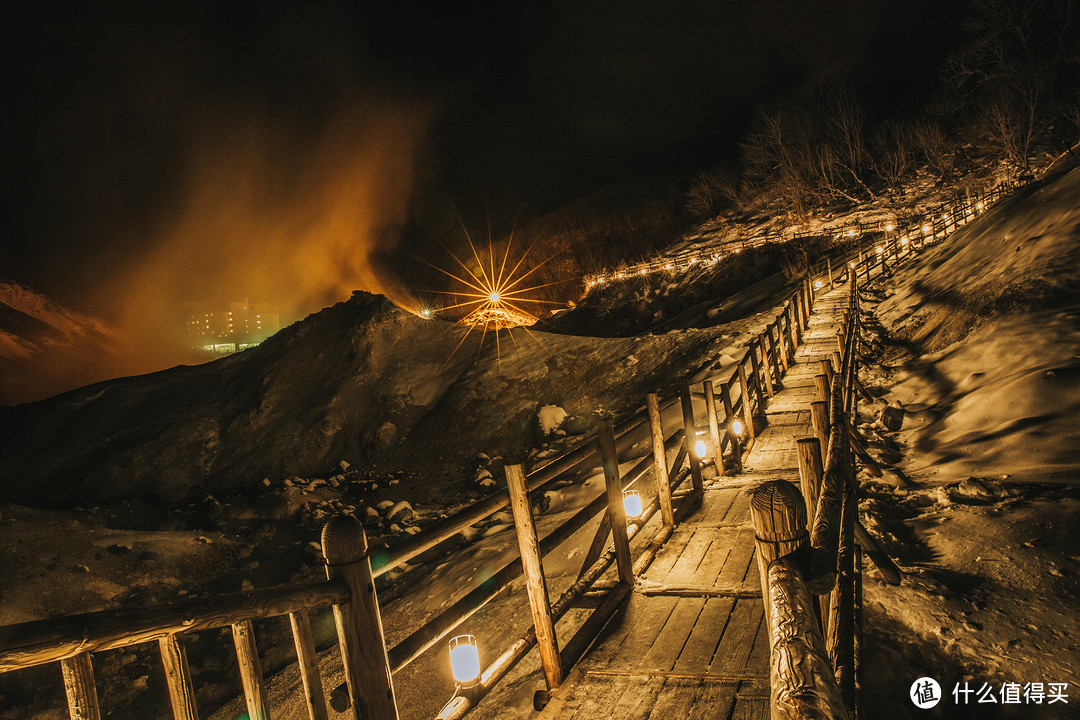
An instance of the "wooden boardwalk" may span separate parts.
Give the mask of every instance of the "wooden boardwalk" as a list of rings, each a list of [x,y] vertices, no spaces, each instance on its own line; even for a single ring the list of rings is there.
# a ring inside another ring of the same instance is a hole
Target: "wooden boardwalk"
[[[819,295],[803,343],[783,380],[784,386],[769,403],[766,422],[744,462],[745,473],[733,478],[715,478],[707,484],[701,507],[678,527],[637,583],[632,594],[574,669],[539,717],[548,720],[703,718],[741,720],[769,718],[769,645],[749,511],[749,490],[760,481],[781,478],[799,482],[795,439],[812,435],[809,407],[814,395],[814,375],[819,373],[819,361],[832,354],[848,291],[839,289]]]

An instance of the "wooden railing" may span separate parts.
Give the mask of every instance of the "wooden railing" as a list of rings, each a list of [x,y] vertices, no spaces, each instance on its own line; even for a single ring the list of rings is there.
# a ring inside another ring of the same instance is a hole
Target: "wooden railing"
[[[784,480],[767,481],[754,490],[751,507],[771,650],[771,716],[775,718],[848,718],[856,716],[858,655],[861,632],[861,565],[864,552],[877,567],[888,584],[900,584],[901,570],[859,521],[855,461],[857,457],[871,474],[881,474],[852,421],[856,393],[867,394],[858,381],[857,366],[861,353],[858,277],[886,273],[890,261],[895,262],[941,239],[982,212],[1003,195],[999,187],[969,202],[936,209],[934,217],[891,232],[868,253],[860,243],[837,257],[836,268],[829,258],[810,273],[812,288],[833,288],[839,283],[848,283],[848,297],[837,336],[837,350],[821,362],[821,373],[815,377],[816,397],[810,406],[813,436],[797,440],[800,486]]]
[[[139,609],[98,612],[0,627],[0,673],[59,661],[73,720],[100,718],[90,654],[157,640],[175,719],[197,720],[195,695],[181,634],[229,626],[232,631],[250,720],[267,718],[266,699],[252,621],[289,614],[310,718],[326,719],[327,709],[309,617],[311,611],[333,607],[346,683],[331,694],[333,706],[358,718],[397,718],[392,675],[439,641],[524,573],[535,625],[486,668],[475,685],[455,696],[438,717],[461,718],[537,643],[550,690],[558,684],[626,596],[632,583],[704,490],[697,441],[707,439],[716,473],[741,473],[743,457],[756,440],[755,417],[762,417],[803,339],[817,289],[843,281],[852,283],[851,302],[828,385],[827,410],[815,402],[816,452],[806,451],[803,489],[813,517],[785,515],[770,503],[772,523],[758,528],[762,578],[773,641],[773,706],[809,702],[808,695],[852,703],[854,688],[851,630],[859,542],[888,576],[899,583],[899,572],[856,520],[850,442],[855,435],[847,418],[857,380],[853,364],[859,348],[856,277],[912,252],[972,218],[997,197],[991,194],[958,208],[916,239],[911,228],[888,237],[879,252],[863,254],[861,244],[842,258],[835,273],[830,260],[803,277],[796,290],[746,346],[739,360],[695,389],[684,379],[675,393],[647,395],[645,404],[622,418],[597,417],[594,430],[570,451],[526,474],[520,464],[506,466],[507,490],[482,499],[388,550],[373,566],[362,525],[350,516],[332,519],[321,535],[328,580]],[[387,651],[373,579],[510,505],[518,532],[519,556]],[[541,538],[537,537],[528,498],[553,484],[595,470],[598,460],[605,473],[605,491]],[[547,597],[542,559],[603,510],[605,514],[577,580],[552,604]],[[572,606],[586,601],[595,608],[588,620],[561,646],[556,636],[556,623]],[[640,487],[650,474],[656,490],[640,517],[627,520],[622,508],[622,491]],[[659,510],[663,525],[637,559],[631,558],[629,543]],[[653,452],[620,478],[620,456],[642,440],[651,440]],[[816,616],[828,619],[828,658],[836,678],[823,670],[825,639],[806,625]],[[778,662],[778,647],[790,647],[787,657],[807,657],[809,678]],[[811,566],[808,540],[835,567],[801,580]],[[832,588],[830,599],[810,614],[809,591],[819,592],[827,579]],[[680,406],[682,427],[665,434],[662,413]],[[671,495],[690,476],[692,487],[676,512]],[[619,580],[596,591],[598,579],[615,563]],[[699,434],[695,399],[704,404],[706,429]],[[779,499],[790,495],[790,489],[774,492]],[[762,512],[755,494],[755,521]],[[800,440],[800,471],[805,456]]]
[[[507,489],[482,499],[370,559],[364,530],[358,521],[345,515],[329,521],[321,536],[328,580],[137,609],[98,612],[0,627],[0,673],[56,661],[61,665],[71,718],[80,720],[101,718],[90,655],[140,643],[158,641],[175,719],[198,719],[191,673],[182,640],[183,633],[231,627],[250,719],[268,718],[266,695],[252,621],[289,614],[310,718],[327,718],[327,705],[308,613],[333,608],[346,683],[330,692],[331,705],[341,712],[351,707],[355,718],[396,718],[392,675],[437,643],[524,573],[534,625],[486,668],[476,684],[457,694],[437,717],[454,719],[465,714],[537,643],[550,690],[558,684],[627,595],[634,577],[644,571],[679,520],[694,509],[703,492],[702,465],[712,463],[717,474],[741,472],[743,456],[755,442],[755,416],[760,423],[769,399],[775,394],[804,334],[814,295],[810,280],[805,278],[748,345],[738,361],[694,388],[686,378],[668,395],[649,394],[644,405],[619,419],[597,415],[594,428],[576,447],[526,474],[519,464],[505,467]],[[514,513],[520,555],[387,651],[373,579],[435,547],[471,525],[509,506]],[[542,537],[538,539],[528,497],[567,479],[580,478],[600,465],[605,475],[605,491]],[[548,600],[542,560],[600,512],[605,514],[577,579],[554,603]],[[557,642],[555,624],[571,608],[584,602],[595,610],[564,644]],[[646,490],[648,476],[653,480],[645,509],[638,518],[625,518],[621,495],[627,489]],[[658,511],[662,517],[661,527],[635,561],[628,544]],[[621,478],[619,456],[645,439],[653,450]],[[676,511],[671,496],[689,476],[692,485]],[[681,428],[665,432],[663,412],[679,415]],[[614,563],[618,582],[596,584]],[[712,450],[697,452],[699,440]]]

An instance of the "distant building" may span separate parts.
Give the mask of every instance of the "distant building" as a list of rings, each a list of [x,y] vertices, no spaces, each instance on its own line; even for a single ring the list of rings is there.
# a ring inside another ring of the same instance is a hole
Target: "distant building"
[[[209,351],[227,353],[255,346],[280,329],[280,317],[275,306],[268,303],[251,303],[246,299],[240,302],[231,302],[224,308],[217,308],[207,305],[192,309],[187,324],[188,336],[193,345]]]

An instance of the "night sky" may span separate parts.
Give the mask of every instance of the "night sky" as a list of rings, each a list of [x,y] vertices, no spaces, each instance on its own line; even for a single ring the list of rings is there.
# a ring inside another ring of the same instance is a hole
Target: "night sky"
[[[734,156],[741,130],[757,105],[778,99],[816,71],[857,66],[871,79],[880,112],[907,112],[928,90],[944,52],[955,42],[962,5],[945,2],[838,1],[465,3],[400,1],[362,3],[183,3],[172,9],[155,3],[98,3],[4,11],[2,178],[6,220],[0,250],[0,275],[25,282],[83,311],[115,317],[122,306],[144,301],[126,291],[142,273],[174,303],[230,293],[266,294],[291,283],[289,274],[271,266],[286,247],[325,257],[303,272],[318,276],[331,266],[345,269],[321,285],[316,277],[289,306],[300,313],[370,280],[363,266],[366,249],[398,249],[403,231],[438,203],[455,206],[469,223],[489,222],[499,229],[602,187],[646,175],[686,177]],[[354,196],[365,196],[362,212],[338,212]],[[335,233],[344,238],[324,253],[320,239]],[[270,256],[269,265],[244,270],[259,255]]]

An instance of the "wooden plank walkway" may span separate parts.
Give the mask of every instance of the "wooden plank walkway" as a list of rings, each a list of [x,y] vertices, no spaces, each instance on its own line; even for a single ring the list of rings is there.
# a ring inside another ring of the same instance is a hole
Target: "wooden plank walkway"
[[[749,489],[761,480],[783,478],[799,482],[795,439],[812,434],[809,411],[820,360],[831,355],[847,294],[841,289],[819,294],[804,341],[767,412],[767,423],[745,461],[745,474],[732,478],[715,478],[707,484],[701,508],[675,529],[628,599],[538,717],[545,720],[708,718],[722,720],[764,720],[769,717],[769,646],[749,512]]]

